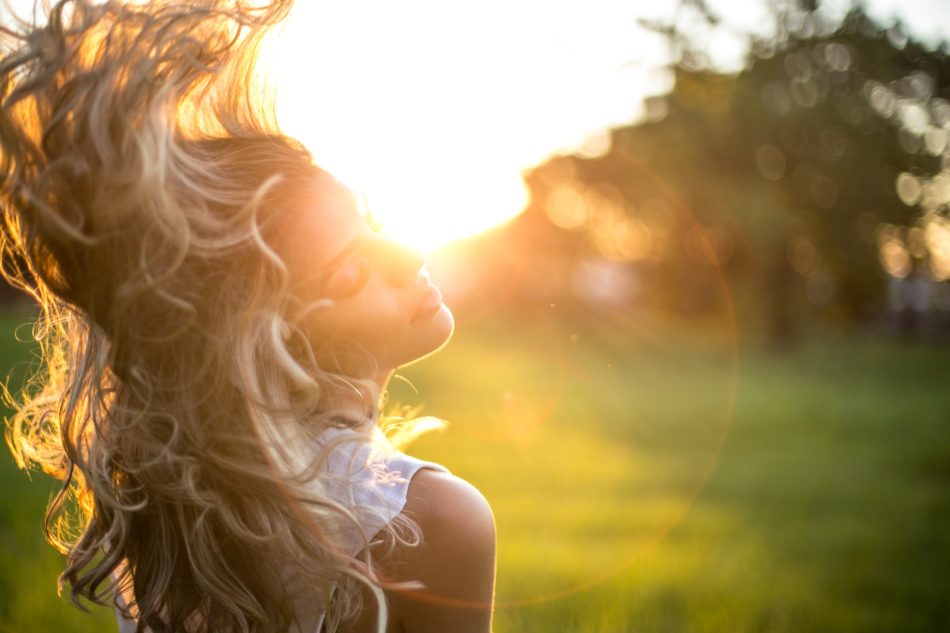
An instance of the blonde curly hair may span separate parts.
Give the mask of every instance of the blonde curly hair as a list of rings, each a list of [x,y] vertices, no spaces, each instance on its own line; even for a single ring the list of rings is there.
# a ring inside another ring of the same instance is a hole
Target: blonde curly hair
[[[7,441],[20,467],[38,466],[64,483],[47,512],[47,538],[69,557],[60,580],[75,602],[113,603],[143,631],[288,631],[295,623],[291,586],[309,586],[322,594],[328,631],[359,611],[362,588],[370,588],[380,609],[379,631],[386,625],[382,585],[366,548],[358,560],[344,551],[343,534],[359,526],[355,514],[326,495],[322,456],[307,448],[328,425],[370,425],[378,415],[378,385],[343,373],[300,327],[299,315],[315,308],[290,292],[287,269],[276,248],[282,230],[335,180],[318,168],[302,145],[280,134],[254,67],[265,33],[289,14],[291,1],[217,0],[108,2],[62,0],[49,7],[44,25],[21,21],[2,29],[0,68],[0,234],[5,278],[32,295],[41,310],[33,330],[45,362],[15,401],[16,413],[8,420]],[[355,392],[367,404],[365,417],[337,407],[336,393]],[[395,523],[383,535],[392,542],[413,542],[413,525]]]

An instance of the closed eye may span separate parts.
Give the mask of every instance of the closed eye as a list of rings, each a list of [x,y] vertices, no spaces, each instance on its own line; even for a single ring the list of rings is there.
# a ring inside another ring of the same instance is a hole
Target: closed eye
[[[339,299],[353,296],[359,293],[367,283],[370,269],[368,261],[362,256],[354,256],[349,258],[328,277],[324,291],[329,298]]]

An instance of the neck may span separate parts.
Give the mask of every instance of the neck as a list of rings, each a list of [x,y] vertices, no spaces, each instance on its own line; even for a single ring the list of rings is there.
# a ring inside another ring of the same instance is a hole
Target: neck
[[[332,409],[341,414],[350,414],[356,419],[368,417],[376,420],[375,410],[380,405],[376,402],[368,403],[360,394],[344,386],[328,395],[328,400]],[[379,389],[380,396],[385,390],[395,370],[386,370],[375,375],[372,379]]]

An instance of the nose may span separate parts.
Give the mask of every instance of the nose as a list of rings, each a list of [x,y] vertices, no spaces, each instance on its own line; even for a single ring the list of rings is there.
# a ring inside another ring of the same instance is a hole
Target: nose
[[[427,261],[425,254],[420,250],[393,240],[386,240],[382,246],[380,256],[384,274],[393,285],[399,287],[414,280]]]

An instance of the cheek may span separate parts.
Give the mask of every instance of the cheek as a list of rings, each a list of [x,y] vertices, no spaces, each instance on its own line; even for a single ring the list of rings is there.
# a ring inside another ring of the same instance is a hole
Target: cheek
[[[356,343],[382,362],[388,362],[391,350],[405,340],[410,328],[408,311],[397,297],[368,293],[366,296],[338,302],[324,312],[314,317],[309,327],[313,341],[318,346],[336,341],[341,344]]]

